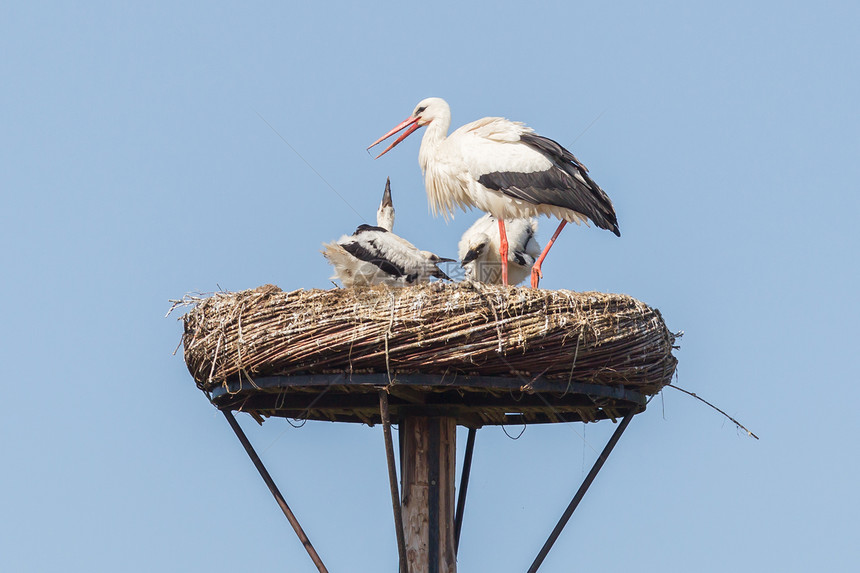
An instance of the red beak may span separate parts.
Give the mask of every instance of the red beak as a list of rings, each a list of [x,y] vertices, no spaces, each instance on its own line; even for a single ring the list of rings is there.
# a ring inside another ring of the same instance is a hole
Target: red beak
[[[420,127],[417,123],[418,119],[417,117],[409,117],[377,140],[367,148],[368,150],[373,147],[402,130],[408,127],[410,128],[404,133],[375,158],[379,158],[401,142]]]

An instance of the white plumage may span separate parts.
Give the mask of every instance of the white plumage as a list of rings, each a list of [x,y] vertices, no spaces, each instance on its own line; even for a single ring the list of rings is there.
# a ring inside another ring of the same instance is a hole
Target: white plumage
[[[473,281],[494,284],[502,284],[499,229],[496,217],[486,214],[480,218],[463,234],[458,247],[458,256],[465,271],[465,279]],[[509,247],[508,262],[509,284],[517,285],[529,276],[531,269],[540,253],[540,246],[535,238],[538,225],[536,218],[516,218],[506,222],[506,230]]]
[[[394,210],[390,192],[390,181],[387,180],[383,199],[377,212],[377,226],[362,225],[350,236],[344,235],[336,242],[324,244],[323,254],[334,267],[335,273],[332,279],[339,279],[344,287],[365,286],[384,284],[391,286],[402,286],[427,282],[432,277],[449,280],[448,276],[438,267],[438,263],[453,260],[442,258],[428,251],[420,250],[411,243],[392,232],[394,221]]]
[[[500,250],[505,251],[504,221],[508,219],[545,215],[561,219],[561,224],[536,262],[532,272],[532,285],[537,286],[542,261],[557,236],[567,222],[584,223],[591,219],[598,227],[607,229],[620,236],[614,209],[608,196],[589,176],[585,167],[570,152],[554,141],[536,134],[524,124],[497,117],[489,117],[464,125],[447,136],[451,118],[449,104],[440,98],[428,98],[421,101],[410,116],[370,146],[372,147],[403,129],[409,128],[378,156],[383,155],[420,127],[427,126],[418,155],[431,209],[447,218],[458,208],[476,207],[499,219],[501,239]],[[499,253],[504,267],[508,258],[505,253]]]

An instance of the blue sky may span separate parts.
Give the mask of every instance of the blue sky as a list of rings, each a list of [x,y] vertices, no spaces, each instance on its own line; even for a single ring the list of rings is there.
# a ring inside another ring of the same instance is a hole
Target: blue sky
[[[450,3],[253,3],[245,5],[152,2],[136,8],[109,3],[5,3],[0,10],[0,118],[0,220],[4,411],[0,421],[0,568],[5,571],[158,571],[315,570],[227,425],[195,387],[175,349],[182,325],[164,312],[184,292],[245,289],[272,282],[285,290],[331,287],[319,246],[373,217],[386,177],[390,176],[400,232],[421,247],[455,257],[458,236],[479,214],[461,214],[449,225],[429,214],[417,159],[418,134],[376,162],[364,150],[427,96],[444,96],[452,106],[453,127],[492,114],[519,120],[572,149],[616,203],[622,238],[594,229],[566,229],[545,265],[543,287],[624,292],[659,308],[671,330],[682,330],[678,384],[720,405],[762,437],[750,440],[712,410],[669,388],[636,417],[541,570],[779,571],[846,570],[857,560],[857,417],[841,407],[858,400],[858,183],[860,179],[860,41],[856,32],[860,9],[850,2]],[[298,430],[274,419],[260,427],[243,417],[244,426],[331,571],[394,570],[396,555],[380,428],[310,422]],[[612,430],[612,423],[530,428],[515,442],[493,427],[479,431],[459,561],[460,571],[525,571]],[[542,219],[540,237],[544,243],[555,225]]]

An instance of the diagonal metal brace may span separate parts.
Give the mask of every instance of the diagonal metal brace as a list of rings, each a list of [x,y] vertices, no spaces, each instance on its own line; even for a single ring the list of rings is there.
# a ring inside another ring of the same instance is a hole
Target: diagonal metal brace
[[[229,409],[222,410],[222,412],[247,453],[296,533],[320,573],[329,573],[319,556],[268,472],[242,429]]]
[[[578,490],[529,569],[527,573],[536,573],[538,569],[560,534],[608,457],[635,414],[635,410],[631,408],[611,437]]]
[[[389,411],[388,392],[384,389],[379,389],[380,408],[389,477],[389,481],[395,525],[399,560],[399,573],[408,573],[408,569],[405,544],[405,537],[402,518],[402,512],[394,454]]]
[[[474,447],[477,429],[473,428],[469,428],[466,445],[459,492],[455,516],[454,530],[455,540],[455,552],[458,552],[464,511]]]

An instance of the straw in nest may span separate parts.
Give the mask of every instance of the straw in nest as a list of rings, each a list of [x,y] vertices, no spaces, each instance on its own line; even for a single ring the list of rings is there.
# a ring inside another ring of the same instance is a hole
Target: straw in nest
[[[388,372],[394,375],[407,373],[541,376],[545,378],[627,387],[651,395],[670,382],[677,362],[671,352],[675,341],[658,311],[626,295],[508,287],[463,283],[452,285],[438,283],[397,289],[378,287],[351,289],[282,291],[271,285],[236,293],[217,293],[207,298],[192,299],[193,307],[184,317],[185,361],[198,386],[206,392],[231,380],[267,376],[342,372],[353,373]]]

